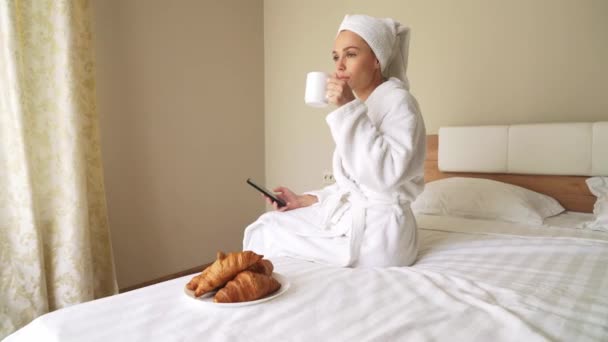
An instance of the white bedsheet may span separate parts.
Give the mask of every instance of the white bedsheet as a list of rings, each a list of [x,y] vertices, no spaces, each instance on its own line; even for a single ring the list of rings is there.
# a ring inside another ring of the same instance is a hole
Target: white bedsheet
[[[567,228],[542,228],[484,221],[420,215],[418,219],[420,227],[420,253],[415,266],[405,268],[365,269],[334,268],[287,258],[274,259],[275,271],[289,277],[292,287],[283,295],[259,305],[229,309],[205,305],[186,296],[182,290],[190,276],[122,294],[63,309],[43,316],[7,338],[4,342],[29,341],[309,341],[536,341],[550,340],[571,341],[599,341],[608,339],[608,234]],[[552,229],[569,232],[546,232]]]

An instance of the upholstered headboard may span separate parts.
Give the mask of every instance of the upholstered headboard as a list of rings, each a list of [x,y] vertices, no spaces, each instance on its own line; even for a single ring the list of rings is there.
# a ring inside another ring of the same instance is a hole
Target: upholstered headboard
[[[439,131],[439,169],[443,171],[458,172],[462,171],[525,174],[568,175],[587,176],[608,176],[608,122],[597,122],[595,123],[561,123],[490,126],[442,127]]]
[[[524,187],[554,197],[568,210],[584,212],[591,212],[596,198],[588,190],[585,180],[591,175],[608,175],[608,122],[596,123],[570,123],[494,126],[441,127],[438,135],[428,135],[427,140],[427,155],[425,167],[425,181],[429,182],[437,179],[456,176],[492,179]]]

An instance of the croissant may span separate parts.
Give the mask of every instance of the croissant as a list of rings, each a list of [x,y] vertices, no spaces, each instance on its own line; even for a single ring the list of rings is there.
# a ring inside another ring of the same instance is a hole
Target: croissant
[[[202,275],[202,274],[208,266],[202,270],[201,273],[200,273],[192,278],[186,285],[187,289],[194,291],[196,288],[200,278]]]
[[[271,276],[273,271],[274,267],[271,261],[266,259],[261,259],[246,270],[248,270],[257,273],[265,274],[266,275]]]
[[[197,280],[194,295],[198,297],[217,288],[221,287],[236,276],[240,272],[248,268],[260,260],[263,256],[250,251],[225,254],[222,252],[218,252],[216,261],[202,272]]]
[[[192,278],[186,285],[186,288],[189,290],[194,291],[196,288],[199,280],[202,273],[200,273]]]
[[[270,276],[264,274],[247,271],[243,271],[237,275],[234,279],[228,282],[225,287],[219,290],[214,297],[214,302],[219,303],[229,303],[249,301],[259,299],[276,291],[282,286],[277,280]]]
[[[211,265],[207,265],[199,274],[195,276],[186,284],[186,288],[192,291],[194,291],[197,287],[201,277],[205,272]],[[225,257],[225,255],[223,252],[219,251],[216,255],[216,259],[220,259]]]

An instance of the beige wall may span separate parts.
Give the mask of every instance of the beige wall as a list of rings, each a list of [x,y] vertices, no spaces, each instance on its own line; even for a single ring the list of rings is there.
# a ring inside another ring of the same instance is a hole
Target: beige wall
[[[263,2],[230,0],[215,1],[181,0],[99,0],[93,2],[96,40],[99,104],[107,196],[111,233],[119,284],[121,288],[186,269],[213,260],[216,250],[240,251],[243,228],[263,211],[263,201],[244,183],[247,177],[264,180],[263,72]]]
[[[392,17],[410,26],[412,31],[408,72],[412,91],[419,101],[429,134],[434,133],[443,125],[471,125],[608,120],[608,19],[608,1],[600,0],[472,0],[326,1],[264,0],[266,175],[269,185],[285,184],[301,191],[320,187],[324,170],[330,169],[333,146],[324,118],[329,110],[307,108],[303,103],[305,73],[314,70],[333,70],[330,52],[337,29],[345,13],[361,13],[383,17]]]

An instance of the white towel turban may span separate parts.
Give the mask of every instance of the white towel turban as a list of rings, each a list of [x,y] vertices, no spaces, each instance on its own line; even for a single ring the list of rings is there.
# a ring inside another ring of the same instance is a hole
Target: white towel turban
[[[355,33],[365,40],[375,54],[380,64],[383,76],[388,77],[398,77],[405,85],[406,89],[409,89],[409,83],[406,74],[408,58],[409,40],[410,31],[408,27],[404,26],[392,19],[388,18],[376,18],[365,15],[346,15],[341,23],[338,33],[344,30],[347,30]]]

